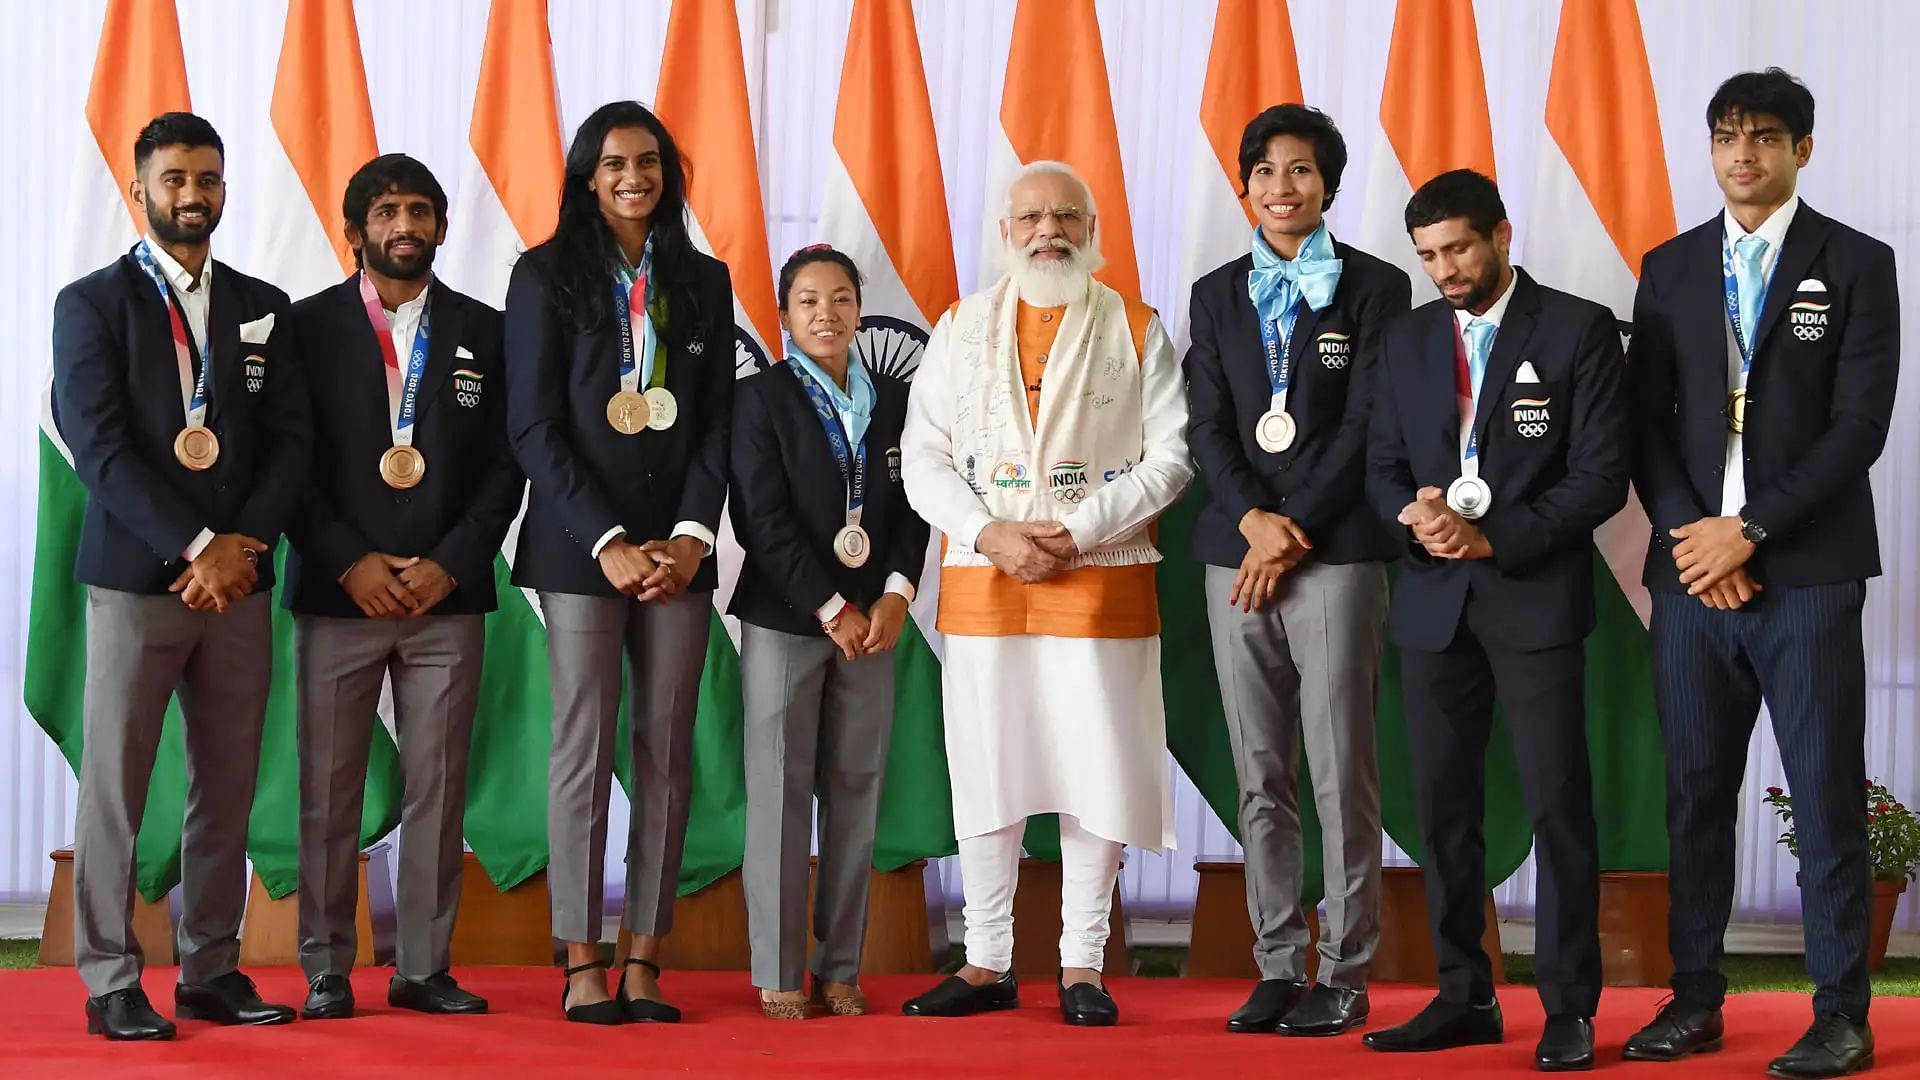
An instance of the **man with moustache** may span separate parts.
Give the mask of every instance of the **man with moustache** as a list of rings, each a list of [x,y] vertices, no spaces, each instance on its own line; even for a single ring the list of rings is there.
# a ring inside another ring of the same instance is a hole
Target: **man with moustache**
[[[350,975],[356,953],[357,860],[370,739],[384,681],[390,678],[404,787],[397,883],[396,969],[388,990],[389,1005],[431,1013],[484,1013],[488,1002],[460,987],[447,971],[459,895],[467,763],[482,666],[485,614],[496,607],[493,560],[521,501],[524,480],[509,450],[502,393],[502,322],[499,312],[438,282],[430,268],[448,227],[446,195],[425,164],[390,153],[369,161],[350,179],[343,198],[344,232],[361,269],[341,283],[296,303],[287,316],[289,349],[303,378],[319,438],[302,493],[303,511],[292,526],[285,605],[295,613],[301,802],[299,915],[301,964],[311,983],[303,1018],[334,1019],[354,1014]]]
[[[937,324],[912,389],[902,446],[904,481],[912,507],[946,535],[938,625],[946,637],[943,702],[955,824],[966,894],[966,967],[904,1006],[908,1015],[957,1016],[1018,1005],[1012,970],[1012,907],[1023,831],[1030,815],[1058,811],[1062,863],[1061,1011],[1069,1025],[1115,1024],[1119,1011],[1100,978],[1122,845],[1171,848],[1174,837],[1166,767],[1154,564],[1160,559],[1149,526],[1190,480],[1183,381],[1165,332],[1154,310],[1092,279],[1100,263],[1093,194],[1073,170],[1060,162],[1025,165],[1010,186],[1001,230],[1009,272],[988,289],[959,301]]]
[[[1628,1060],[1672,1060],[1722,1045],[1725,979],[1720,966],[1734,883],[1735,826],[1752,725],[1766,704],[1792,793],[1814,1023],[1769,1069],[1774,1076],[1841,1076],[1871,1067],[1874,1052],[1866,958],[1871,874],[1864,795],[1865,662],[1861,618],[1867,579],[1881,574],[1869,470],[1884,448],[1896,391],[1901,337],[1895,263],[1889,246],[1816,212],[1796,194],[1797,175],[1813,153],[1814,98],[1800,81],[1776,68],[1737,75],[1720,85],[1707,108],[1713,170],[1726,198],[1724,211],[1647,254],[1636,302],[1630,362],[1638,425],[1635,480],[1653,527],[1644,576],[1653,598],[1651,630],[1656,695],[1667,757],[1673,997],[1624,1048]]]
[[[124,257],[60,290],[53,317],[53,417],[88,495],[74,573],[88,588],[84,737],[74,842],[75,959],[88,992],[88,1030],[112,1040],[171,1039],[176,1027],[156,1012],[140,987],[143,959],[131,926],[136,846],[167,703],[178,692],[184,722],[188,780],[181,853],[180,979],[175,989],[176,1017],[248,1025],[288,1023],[292,1009],[264,1002],[238,966],[238,934],[247,890],[246,841],[271,672],[272,548],[296,507],[309,451],[309,426],[272,326],[287,302],[283,292],[210,259],[210,236],[219,223],[225,195],[223,142],[209,123],[190,113],[165,113],[149,123],[135,140],[131,200],[146,215],[149,231]]]
[[[1398,319],[1384,335],[1370,433],[1367,493],[1403,544],[1404,562],[1389,609],[1389,633],[1398,646],[1421,832],[1428,910],[1439,967],[1439,995],[1411,1021],[1364,1037],[1374,1050],[1415,1052],[1502,1041],[1503,1025],[1482,940],[1485,893],[1484,758],[1497,696],[1514,746],[1540,868],[1536,974],[1547,1017],[1535,1060],[1543,1072],[1589,1068],[1601,976],[1597,926],[1597,852],[1585,731],[1583,642],[1594,626],[1592,532],[1625,503],[1629,468],[1620,340],[1608,308],[1541,286],[1507,261],[1512,229],[1494,181],[1468,169],[1428,180],[1406,205],[1405,222],[1425,270],[1444,296]]]

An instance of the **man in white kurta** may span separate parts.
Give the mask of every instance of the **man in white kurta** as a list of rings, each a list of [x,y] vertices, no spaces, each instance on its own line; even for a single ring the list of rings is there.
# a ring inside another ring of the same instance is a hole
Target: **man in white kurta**
[[[1109,907],[1123,845],[1170,849],[1174,838],[1167,768],[1154,566],[1160,558],[1150,527],[1190,481],[1183,381],[1166,332],[1152,309],[1092,279],[1099,262],[1092,196],[1065,164],[1029,164],[1010,187],[1002,230],[1008,274],[988,289],[960,301],[938,322],[915,379],[902,448],[906,492],[914,508],[945,535],[938,627],[943,632],[946,741],[964,886],[967,967],[904,1008],[911,1015],[961,1015],[1018,1004],[1012,969],[1012,905],[1022,837],[1029,815],[1059,813],[1062,863],[1061,1006],[1067,1023],[1103,1027],[1118,1018],[1100,975],[1109,928]]]

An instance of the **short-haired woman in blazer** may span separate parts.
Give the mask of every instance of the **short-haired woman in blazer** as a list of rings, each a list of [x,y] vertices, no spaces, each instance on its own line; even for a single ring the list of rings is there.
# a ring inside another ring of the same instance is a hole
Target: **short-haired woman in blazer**
[[[901,482],[899,445],[908,387],[866,367],[851,348],[860,322],[861,277],[850,257],[823,245],[797,251],[779,274],[780,319],[789,336],[786,361],[738,384],[732,437],[732,516],[746,555],[730,610],[741,619],[748,812],[745,871],[753,976],[767,1017],[801,1020],[815,1004],[843,1016],[866,1011],[857,982],[866,921],[869,873],[893,713],[893,647],[900,636],[926,553],[929,527],[909,508]],[[820,850],[812,929],[819,942],[810,964],[814,979],[811,1000],[805,990],[811,809],[818,793]]]
[[[509,434],[532,489],[513,568],[514,584],[538,590],[546,624],[553,700],[548,819],[553,936],[567,942],[568,982],[562,1004],[568,1020],[598,1024],[679,1020],[679,1011],[660,999],[658,941],[669,931],[689,811],[691,737],[717,579],[711,556],[725,495],[733,371],[732,297],[727,267],[694,249],[687,230],[682,162],[669,132],[651,112],[631,101],[599,108],[579,127],[567,156],[558,223],[553,238],[527,252],[512,270],[505,315]],[[608,806],[625,659],[630,675],[632,814],[627,844],[625,923],[633,942],[611,999],[598,951]]]

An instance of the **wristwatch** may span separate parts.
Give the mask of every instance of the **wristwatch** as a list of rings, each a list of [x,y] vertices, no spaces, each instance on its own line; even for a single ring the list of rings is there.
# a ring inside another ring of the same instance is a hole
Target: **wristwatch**
[[[1740,517],[1740,527],[1741,535],[1749,542],[1757,546],[1767,538],[1767,531],[1758,523],[1743,513]]]

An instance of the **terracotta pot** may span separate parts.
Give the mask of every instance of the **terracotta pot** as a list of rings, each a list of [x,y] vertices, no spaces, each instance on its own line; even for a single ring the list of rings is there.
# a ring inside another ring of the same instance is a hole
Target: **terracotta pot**
[[[1890,935],[1900,897],[1908,887],[1905,879],[1892,881],[1876,880],[1872,882],[1872,903],[1868,960],[1867,964],[1869,971],[1880,971],[1884,966]]]

